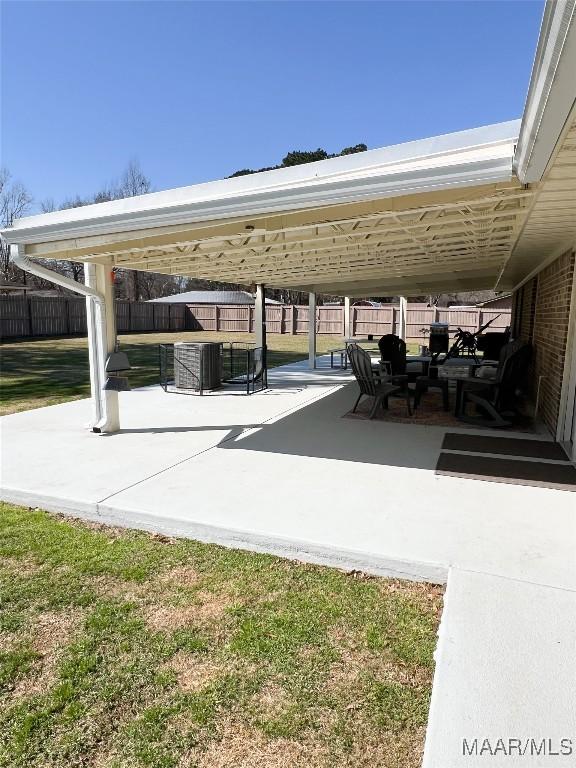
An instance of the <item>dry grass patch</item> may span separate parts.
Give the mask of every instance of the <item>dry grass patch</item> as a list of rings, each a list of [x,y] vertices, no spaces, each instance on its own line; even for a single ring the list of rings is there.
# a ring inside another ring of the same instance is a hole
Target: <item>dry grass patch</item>
[[[262,732],[230,717],[219,724],[217,738],[212,741],[205,752],[199,758],[196,750],[184,756],[178,764],[178,768],[265,768],[355,768],[418,768],[422,760],[424,729],[408,734],[375,733],[366,729],[361,721],[353,725],[357,738],[343,749],[337,739],[331,741],[321,732],[314,734],[310,733],[304,739],[276,738],[266,737]],[[327,713],[330,720],[333,713]],[[327,728],[333,726],[329,721]]]
[[[125,527],[109,525],[95,520],[88,520],[71,515],[62,513],[52,513],[54,518],[62,522],[66,523],[70,522],[76,524],[81,525],[84,529],[103,534],[106,536],[107,540],[111,542],[120,539],[126,535],[127,530]]]
[[[420,768],[422,762],[425,733],[425,728],[421,727],[411,732],[394,733],[380,732],[367,728],[360,722],[353,726],[355,734],[355,738],[345,754],[335,757],[333,762],[326,763],[325,768]]]
[[[3,557],[1,565],[3,570],[15,575],[26,576],[32,576],[37,574],[43,570],[43,566],[37,562],[32,558],[26,557],[19,558],[13,557]]]
[[[192,627],[197,625],[197,611],[195,606],[176,606],[160,604],[153,604],[145,608],[144,614],[147,626],[154,631],[168,632],[187,627]]]
[[[277,718],[289,707],[292,702],[291,698],[287,691],[279,684],[273,681],[269,681],[252,697],[252,702],[256,711],[259,716],[265,716],[268,718]]]
[[[330,636],[334,647],[338,655],[338,659],[331,665],[325,686],[326,691],[348,690],[357,687],[361,680],[368,675],[383,681],[409,686],[418,687],[426,686],[431,683],[432,673],[431,668],[405,664],[395,659],[392,653],[386,648],[375,651],[369,650],[356,633],[352,633],[341,627],[331,629]]]
[[[193,598],[194,602],[179,601],[175,604],[154,603],[145,607],[144,614],[148,626],[155,631],[172,631],[183,628],[199,627],[221,619],[223,615],[233,604],[229,596],[214,592],[199,591],[194,593]]]
[[[191,588],[196,587],[201,580],[201,576],[196,568],[190,565],[181,565],[168,570],[160,574],[157,581],[163,585]]]
[[[324,744],[283,738],[267,738],[261,731],[247,726],[242,722],[226,719],[219,724],[217,737],[200,758],[196,761],[192,755],[185,756],[179,763],[179,768],[189,768],[193,765],[199,768],[303,768],[326,768],[331,765],[329,748]]]
[[[48,612],[39,615],[33,624],[24,635],[19,636],[19,641],[26,643],[37,656],[36,660],[27,675],[16,681],[11,693],[13,700],[28,697],[46,690],[54,684],[59,661],[63,652],[78,630],[84,616],[84,611],[77,609],[73,611],[59,612]]]
[[[438,615],[441,611],[444,592],[443,586],[426,582],[412,582],[395,579],[375,579],[374,583],[383,595],[389,595],[400,594],[405,597],[408,597],[417,601],[424,605],[429,605]]]
[[[198,692],[224,674],[223,666],[208,656],[180,651],[172,657],[165,667],[176,674],[178,686],[183,692],[190,693]]]

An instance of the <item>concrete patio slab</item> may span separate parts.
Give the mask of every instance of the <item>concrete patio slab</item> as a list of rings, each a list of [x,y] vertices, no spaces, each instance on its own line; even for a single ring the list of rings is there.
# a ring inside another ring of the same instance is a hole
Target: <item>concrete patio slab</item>
[[[377,573],[443,582],[451,565],[562,587],[576,587],[576,566],[572,554],[576,539],[576,522],[571,494],[560,491],[436,476],[434,470],[446,429],[341,418],[352,408],[356,393],[349,372],[327,368],[323,358],[320,370],[310,372],[300,363],[270,371],[270,390],[250,396],[216,395],[202,398],[167,394],[155,387],[122,395],[122,432],[108,437],[90,434],[79,429],[88,407],[85,400],[4,418],[5,457],[2,480],[3,499],[220,543],[271,552],[343,567],[361,568]]]
[[[338,371],[325,370],[311,375],[299,366],[286,366],[276,374],[271,372],[271,389],[253,396],[221,393],[200,397],[164,393],[160,387],[141,388],[121,395],[122,431],[114,435],[97,435],[82,427],[90,421],[90,400],[81,400],[3,417],[0,421],[3,450],[1,484],[3,497],[18,502],[78,513],[93,512],[101,500],[197,455],[253,426],[303,405],[348,380]]]

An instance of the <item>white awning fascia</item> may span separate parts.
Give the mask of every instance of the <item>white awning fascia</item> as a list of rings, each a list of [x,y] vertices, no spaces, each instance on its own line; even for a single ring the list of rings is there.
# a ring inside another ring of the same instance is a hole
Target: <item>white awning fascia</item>
[[[524,184],[541,181],[575,103],[574,81],[576,74],[576,35],[573,30],[576,25],[576,0],[547,0],[536,52],[514,160],[514,169],[520,181]]]

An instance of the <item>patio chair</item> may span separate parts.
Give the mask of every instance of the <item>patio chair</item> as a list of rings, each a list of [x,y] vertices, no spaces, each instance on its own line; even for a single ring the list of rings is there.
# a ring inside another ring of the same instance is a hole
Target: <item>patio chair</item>
[[[403,388],[407,388],[409,382],[414,382],[418,375],[422,374],[422,363],[418,362],[407,362],[407,349],[405,341],[395,334],[386,334],[380,338],[378,344],[381,356],[381,365],[386,364],[389,373],[391,374],[393,382],[402,384]]]
[[[369,415],[370,419],[374,418],[378,407],[388,408],[388,399],[391,394],[402,392],[402,387],[392,382],[389,376],[383,375],[380,371],[373,368],[370,355],[363,349],[356,344],[349,344],[348,349],[348,355],[354,375],[359,386],[360,392],[351,412],[355,412],[360,401],[363,396],[372,397],[374,401]],[[410,400],[406,389],[406,399],[409,416],[411,415]]]
[[[406,375],[406,343],[401,338],[394,334],[386,334],[379,339],[378,345],[381,355],[381,361],[389,364],[389,373],[393,376],[402,376]]]
[[[518,389],[524,380],[530,363],[532,350],[530,345],[517,340],[507,344],[502,348],[499,361],[493,378],[473,378],[463,384],[462,395],[456,416],[463,421],[480,426],[488,426],[500,428],[511,426],[513,418],[517,412]],[[485,416],[480,415],[472,416],[467,414],[466,409],[468,403],[474,404],[477,411],[484,412]]]

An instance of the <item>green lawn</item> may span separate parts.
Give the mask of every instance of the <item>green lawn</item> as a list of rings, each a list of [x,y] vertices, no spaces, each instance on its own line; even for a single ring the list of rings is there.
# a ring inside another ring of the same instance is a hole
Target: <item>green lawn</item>
[[[1,350],[0,384],[2,399],[0,414],[6,414],[89,396],[88,350],[86,338],[59,338],[4,343]],[[254,341],[253,335],[237,333],[229,334],[206,332],[187,332],[183,333],[137,334],[120,336],[121,347],[128,353],[132,367],[130,374],[131,386],[142,386],[159,382],[158,357],[158,344],[189,340],[201,340]],[[269,334],[268,339],[268,363],[272,367],[307,358],[307,336],[275,335]],[[343,343],[340,337],[318,336],[318,354]]]
[[[416,768],[420,763],[432,675],[432,657],[442,597],[440,587],[363,576],[210,545],[71,521],[43,512],[0,503],[0,765],[12,768],[90,766],[97,768],[261,768],[340,768]]]

